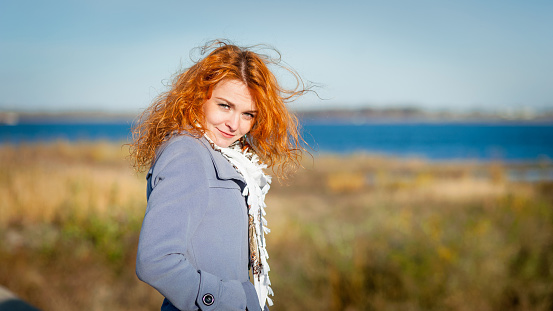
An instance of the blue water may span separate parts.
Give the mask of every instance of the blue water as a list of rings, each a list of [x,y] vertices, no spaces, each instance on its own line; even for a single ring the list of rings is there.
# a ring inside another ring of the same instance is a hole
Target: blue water
[[[342,124],[335,125],[313,124],[305,126],[305,137],[309,144],[313,146],[315,150],[347,153],[365,151],[404,157],[414,156],[438,160],[469,159],[488,160],[534,160],[546,158],[553,158],[553,124],[501,124],[495,123],[483,124],[467,123],[463,124],[455,123],[432,123],[410,124],[366,124],[362,125]]]
[[[130,127],[130,123],[123,122],[117,123],[67,123],[41,123],[19,124],[11,126],[0,125],[0,143],[42,142],[47,141],[63,140],[70,141],[94,141],[98,140],[117,141],[126,141],[131,139]]]
[[[320,123],[308,122],[303,124],[303,130],[306,141],[313,147],[314,153],[332,152],[337,153],[367,152],[402,157],[415,156],[435,160],[475,159],[480,160],[530,161],[544,159],[553,159],[553,124],[472,123],[406,123],[366,124],[358,125],[342,123]],[[130,123],[122,122],[118,123],[64,123],[20,124],[12,126],[0,125],[0,143],[14,143],[62,140],[74,141],[83,140],[104,140],[121,142],[130,140]]]

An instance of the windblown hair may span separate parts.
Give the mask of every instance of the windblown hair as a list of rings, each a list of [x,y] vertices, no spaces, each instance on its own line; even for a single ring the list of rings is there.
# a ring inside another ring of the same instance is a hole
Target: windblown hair
[[[209,54],[189,68],[176,75],[169,90],[158,97],[140,116],[132,129],[133,141],[130,145],[131,158],[136,169],[142,171],[152,165],[158,147],[174,135],[187,134],[198,137],[205,133],[205,117],[203,111],[203,105],[210,96],[214,87],[223,80],[239,80],[247,86],[258,111],[251,130],[247,135],[246,144],[281,178],[298,166],[304,150],[297,117],[288,110],[285,104],[309,91],[300,77],[294,70],[280,64],[280,55],[276,59],[252,51],[252,48],[242,48],[224,41],[217,40],[209,43],[200,50],[202,55]],[[267,66],[272,64],[287,70],[296,80],[296,87],[290,90],[282,87]]]

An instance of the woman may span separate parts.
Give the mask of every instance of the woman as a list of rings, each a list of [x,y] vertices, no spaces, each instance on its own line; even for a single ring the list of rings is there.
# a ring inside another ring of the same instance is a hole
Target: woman
[[[147,207],[139,239],[136,270],[138,277],[155,288],[165,297],[161,310],[267,310],[272,303],[266,251],[264,233],[268,232],[264,215],[264,198],[269,188],[270,178],[262,170],[268,166],[280,177],[298,164],[302,150],[297,118],[287,110],[285,103],[304,93],[302,80],[290,70],[298,82],[296,90],[287,90],[281,87],[266,65],[278,63],[264,55],[217,40],[202,49],[202,54],[211,53],[175,78],[170,90],[161,96],[146,110],[133,130],[132,156],[138,169],[150,167],[147,176]],[[251,267],[254,285],[248,279]]]

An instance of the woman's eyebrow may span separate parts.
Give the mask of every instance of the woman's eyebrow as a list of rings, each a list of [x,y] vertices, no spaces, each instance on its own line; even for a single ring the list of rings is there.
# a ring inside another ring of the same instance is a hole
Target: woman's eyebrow
[[[230,101],[224,98],[220,97],[216,97],[216,99],[218,99],[226,102],[226,103],[232,107],[235,107],[236,105]]]
[[[225,102],[230,106],[232,107],[230,108],[235,108],[236,106],[235,104],[228,100],[224,98],[220,97],[214,97],[217,99],[221,100]],[[259,111],[255,110],[251,110],[247,111],[244,112],[248,113],[256,113]]]

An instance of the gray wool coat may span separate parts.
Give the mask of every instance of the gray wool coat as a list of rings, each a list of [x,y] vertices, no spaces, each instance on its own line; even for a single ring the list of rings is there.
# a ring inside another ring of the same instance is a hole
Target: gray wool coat
[[[196,138],[186,135],[180,135],[172,138],[160,147],[155,161],[147,175],[147,207],[140,234],[136,265],[136,272],[139,279],[154,287],[165,297],[161,310],[246,310],[260,310],[257,295],[253,284],[249,281],[248,264],[248,226],[246,201],[241,192],[245,185],[244,179],[220,153],[212,149],[205,138]]]

